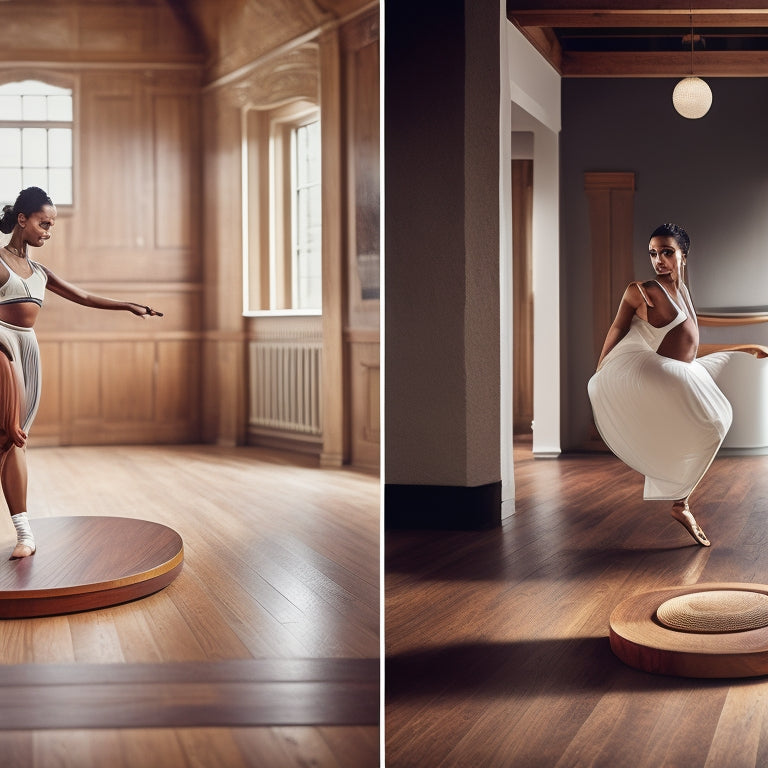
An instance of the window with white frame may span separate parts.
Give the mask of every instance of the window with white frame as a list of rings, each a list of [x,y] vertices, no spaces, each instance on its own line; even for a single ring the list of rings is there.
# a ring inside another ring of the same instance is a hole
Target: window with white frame
[[[322,249],[321,138],[319,110],[315,103],[298,101],[270,110],[249,110],[244,115],[243,195],[244,289],[244,309],[246,313],[277,312],[320,314],[322,306]]]
[[[38,186],[44,189],[56,205],[71,205],[73,201],[73,109],[72,90],[36,80],[27,80],[0,84],[0,200],[2,204],[14,202],[20,190],[30,186]]]
[[[292,305],[293,309],[321,309],[321,263],[322,259],[321,240],[321,164],[320,121],[315,119],[308,123],[293,127],[291,131],[291,158],[292,162],[291,183],[292,207],[291,211],[292,229],[291,265]]]

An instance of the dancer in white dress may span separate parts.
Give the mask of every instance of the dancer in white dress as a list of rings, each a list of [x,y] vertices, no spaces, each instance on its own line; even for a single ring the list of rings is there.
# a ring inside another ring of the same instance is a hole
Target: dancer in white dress
[[[649,254],[656,278],[643,283],[631,283],[626,289],[615,319],[608,332],[595,373],[587,385],[597,428],[609,448],[628,465],[645,475],[644,499],[673,500],[672,515],[702,547],[711,545],[690,510],[689,497],[711,464],[731,424],[731,406],[710,375],[710,370],[724,363],[719,357],[696,359],[699,339],[697,319],[684,277],[684,273],[690,242],[685,230],[673,224],[664,224],[654,231],[649,242]]]

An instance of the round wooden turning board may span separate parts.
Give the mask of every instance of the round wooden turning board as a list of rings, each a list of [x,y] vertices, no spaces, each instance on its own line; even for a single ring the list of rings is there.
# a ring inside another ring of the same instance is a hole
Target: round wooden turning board
[[[61,614],[107,607],[150,595],[171,583],[181,571],[183,563],[183,544],[181,538],[174,530],[156,523],[128,518],[83,516],[43,518],[31,520],[37,547],[33,556],[14,560],[8,559],[15,543],[9,540],[6,555],[0,559],[0,618],[22,618]]]
[[[671,588],[638,594],[623,600],[610,615],[610,646],[617,657],[630,666],[649,672],[687,677],[716,678],[750,677],[768,675],[768,585],[741,583],[710,583]]]

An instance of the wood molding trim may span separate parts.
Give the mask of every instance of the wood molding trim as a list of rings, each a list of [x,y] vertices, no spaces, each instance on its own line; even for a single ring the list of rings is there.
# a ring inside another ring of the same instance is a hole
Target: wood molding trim
[[[346,329],[344,332],[344,341],[350,343],[374,343],[378,344],[380,341],[380,333],[379,329],[358,328],[354,329]]]
[[[635,176],[633,172],[585,172],[585,190],[589,192],[594,190],[617,189],[626,189],[634,191],[635,187]]]
[[[690,53],[667,53],[655,51],[650,53],[640,52],[584,53],[571,52],[562,54],[560,73],[563,77],[617,77],[619,72],[621,77],[661,77],[678,78],[690,75]],[[768,53],[761,51],[722,51],[718,52],[697,52],[696,57],[696,75],[703,77],[766,77],[768,73]]]
[[[725,316],[701,314],[697,313],[697,318],[700,326],[734,326],[749,325],[768,322],[768,314],[759,315],[737,316]]]
[[[322,163],[322,291],[323,313],[322,317],[323,337],[322,380],[323,444],[321,463],[330,467],[344,464],[348,456],[345,423],[343,318],[344,284],[343,275],[344,269],[343,228],[338,212],[342,210],[343,202],[341,91],[340,47],[338,29],[334,30],[320,37],[321,93],[321,128],[323,152]]]

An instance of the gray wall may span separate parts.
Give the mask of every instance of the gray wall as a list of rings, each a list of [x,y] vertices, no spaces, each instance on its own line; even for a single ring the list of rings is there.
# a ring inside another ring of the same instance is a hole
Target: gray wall
[[[637,175],[634,213],[635,279],[651,278],[647,251],[648,235],[658,224],[668,221],[684,226],[692,240],[688,280],[698,309],[768,306],[768,80],[764,78],[734,79],[710,78],[714,104],[704,118],[693,121],[681,117],[672,109],[671,94],[677,79],[564,79],[562,83],[561,184],[561,247],[563,291],[563,342],[566,346],[564,449],[578,448],[591,417],[585,387],[596,361],[579,351],[591,349],[591,257],[588,211],[583,178],[584,171],[633,171]],[[727,329],[701,328],[702,343],[745,342],[768,344],[768,323]]]

